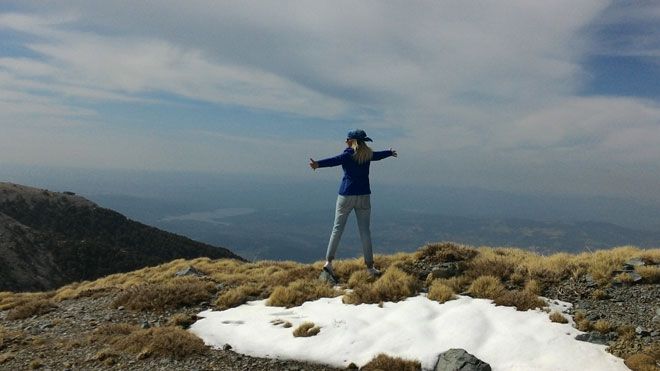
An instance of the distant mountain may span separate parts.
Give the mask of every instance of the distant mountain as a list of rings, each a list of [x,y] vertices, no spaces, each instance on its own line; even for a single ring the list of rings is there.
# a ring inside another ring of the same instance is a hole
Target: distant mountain
[[[69,282],[93,279],[114,273],[131,271],[142,267],[159,264],[180,258],[190,259],[197,257],[244,259],[224,248],[212,246],[130,220],[115,211],[103,208],[88,200],[69,192],[61,193],[14,184],[0,182],[0,290],[24,291],[53,289]]]

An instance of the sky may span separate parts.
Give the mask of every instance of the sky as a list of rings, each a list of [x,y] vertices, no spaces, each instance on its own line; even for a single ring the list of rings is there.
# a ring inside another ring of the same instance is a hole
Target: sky
[[[347,130],[361,127],[374,139],[373,149],[397,149],[400,157],[378,164],[372,176],[378,181],[395,184],[445,185],[542,194],[606,195],[660,203],[660,5],[653,1],[559,0],[545,3],[522,0],[484,1],[272,1],[247,2],[187,1],[3,1],[0,5],[0,163],[60,167],[208,172],[222,174],[266,174],[288,179],[338,178],[338,170],[310,172],[308,158],[320,159],[340,153]]]
[[[341,296],[306,302],[299,306],[290,308],[266,306],[267,299],[254,301],[223,311],[204,311],[197,315],[203,318],[192,325],[190,331],[203,339],[206,344],[218,348],[230,343],[233,351],[259,357],[302,360],[345,368],[352,362],[361,367],[381,352],[393,357],[420,361],[423,370],[434,370],[438,354],[452,348],[463,349],[490,365],[493,371],[537,370],[558,371],[582,370],[605,371],[628,370],[622,360],[607,352],[606,346],[575,340],[576,335],[583,333],[574,328],[571,315],[563,315],[570,323],[562,324],[551,322],[547,313],[539,309],[522,312],[512,307],[496,306],[488,299],[475,299],[465,296],[441,304],[426,298],[424,294],[397,302],[384,302],[382,308],[375,304],[343,305]],[[312,322],[321,329],[318,334],[310,337],[294,337],[291,332],[304,322]],[[570,303],[546,300],[551,311],[562,313],[571,307]],[[289,329],[271,322],[278,319],[293,324]]]

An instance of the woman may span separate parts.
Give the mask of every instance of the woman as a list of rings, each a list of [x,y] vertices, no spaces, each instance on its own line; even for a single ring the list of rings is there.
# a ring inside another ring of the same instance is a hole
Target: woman
[[[347,220],[351,211],[355,210],[356,217],[363,249],[364,258],[369,274],[377,277],[381,272],[374,267],[371,236],[370,231],[370,214],[371,210],[370,199],[369,169],[371,161],[377,161],[392,156],[397,157],[397,151],[391,150],[374,152],[366,143],[372,141],[363,130],[357,129],[349,132],[346,141],[347,148],[338,156],[317,161],[310,158],[309,166],[313,169],[342,165],[344,173],[336,204],[336,210],[334,224],[327,249],[326,262],[323,268],[337,283],[338,279],[332,268],[332,262]]]

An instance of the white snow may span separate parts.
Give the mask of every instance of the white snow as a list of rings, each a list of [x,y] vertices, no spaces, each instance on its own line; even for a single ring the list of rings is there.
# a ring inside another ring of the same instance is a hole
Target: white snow
[[[253,301],[238,307],[222,311],[204,311],[198,315],[203,318],[191,326],[191,331],[203,339],[206,344],[220,348],[227,342],[235,352],[262,357],[303,360],[345,368],[351,361],[361,367],[379,353],[419,360],[424,370],[432,369],[439,353],[452,348],[462,348],[491,365],[493,370],[599,370],[628,370],[622,360],[606,352],[606,346],[579,341],[574,339],[580,332],[569,324],[551,323],[547,313],[540,310],[518,311],[510,307],[496,306],[489,300],[461,296],[457,299],[441,304],[428,299],[424,294],[396,303],[386,302],[381,309],[377,304],[346,305],[342,303],[341,297],[325,298],[305,303],[298,307],[289,308],[265,306],[266,300]],[[294,337],[292,332],[301,322],[310,321],[321,327],[320,334],[308,338]],[[273,325],[272,319],[284,319],[294,324],[291,328]],[[566,310],[570,303],[550,302],[551,309]]]

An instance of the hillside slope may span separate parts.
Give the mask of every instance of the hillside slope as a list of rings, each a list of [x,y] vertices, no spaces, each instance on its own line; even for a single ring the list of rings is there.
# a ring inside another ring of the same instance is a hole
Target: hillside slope
[[[0,268],[0,291],[49,290],[74,281],[93,279],[114,273],[124,272],[181,258],[194,258],[199,257],[243,259],[227,249],[201,243],[130,220],[115,211],[103,208],[84,198],[70,193],[61,193],[8,183],[0,183]]]

